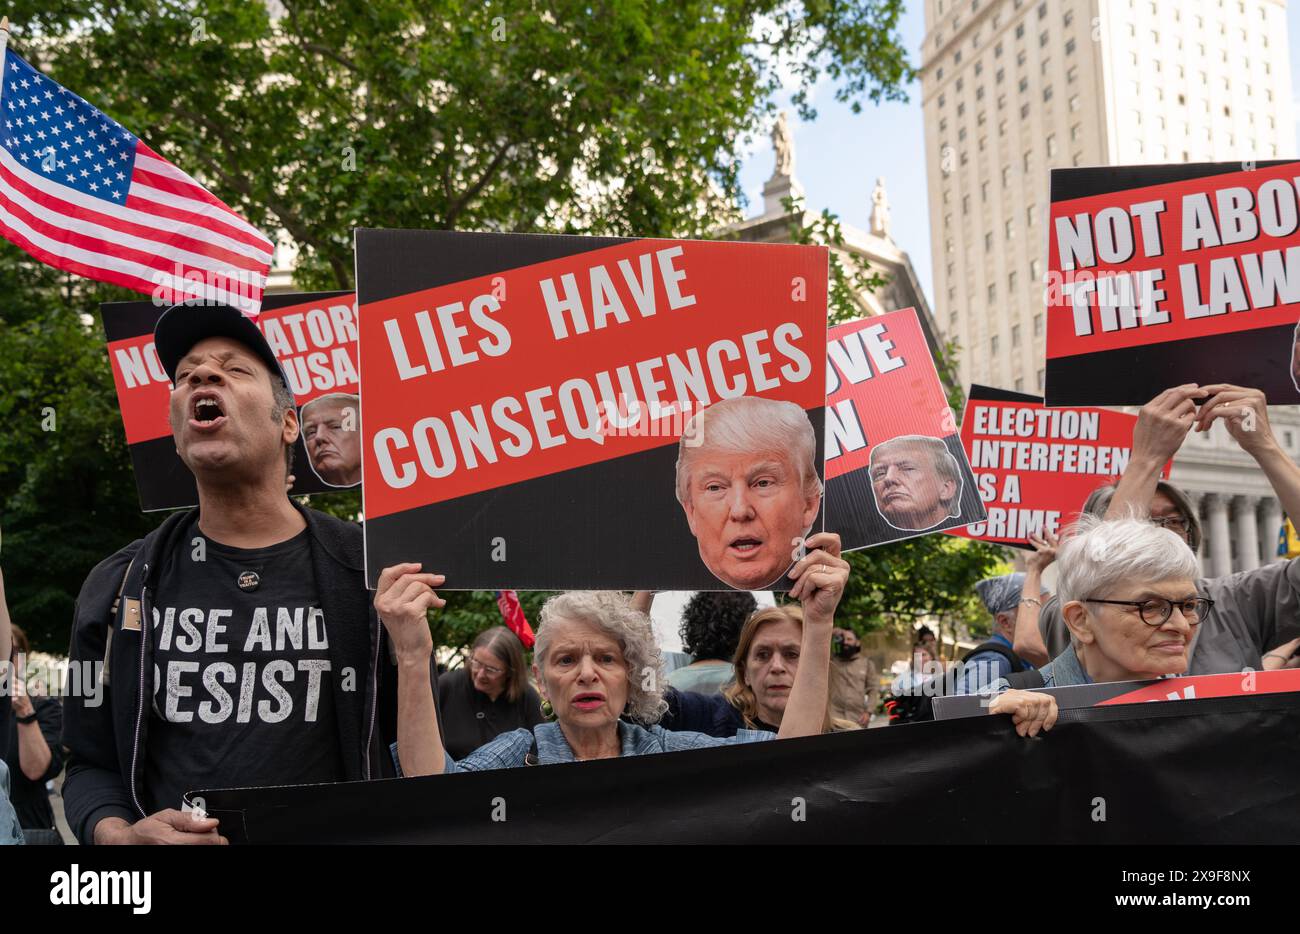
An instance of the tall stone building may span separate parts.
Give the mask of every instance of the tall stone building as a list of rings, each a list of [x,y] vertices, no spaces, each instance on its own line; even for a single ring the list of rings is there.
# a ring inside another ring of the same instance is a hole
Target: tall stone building
[[[1049,168],[1068,166],[1269,159],[1294,155],[1294,130],[1285,0],[925,0],[926,29],[921,72],[937,322],[946,337],[959,342],[962,380],[1038,394],[1043,387],[1045,329],[1042,279],[1046,257]],[[1255,464],[1219,429],[1207,437],[1190,438],[1176,459],[1174,479],[1197,499],[1208,535],[1201,556],[1208,574],[1250,568],[1273,555],[1281,509]],[[1291,406],[1270,411],[1279,439],[1293,456],[1300,452],[1300,418]]]

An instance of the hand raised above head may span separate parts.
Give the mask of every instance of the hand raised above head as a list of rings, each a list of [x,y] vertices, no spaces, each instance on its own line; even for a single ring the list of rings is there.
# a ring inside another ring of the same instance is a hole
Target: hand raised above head
[[[1146,457],[1163,464],[1178,451],[1197,418],[1197,401],[1208,397],[1205,389],[1194,384],[1186,384],[1163,391],[1140,409],[1133,436],[1133,458]]]
[[[808,537],[804,544],[813,548],[794,564],[788,576],[796,582],[790,591],[790,598],[801,600],[806,623],[833,623],[834,614],[848,581],[850,566],[840,555],[841,543],[838,534],[822,532]]]
[[[374,602],[375,608],[387,631],[399,658],[428,658],[433,651],[432,637],[428,624],[427,610],[445,606],[445,601],[432,589],[445,581],[445,575],[421,573],[421,564],[406,563],[390,566],[381,572]]]

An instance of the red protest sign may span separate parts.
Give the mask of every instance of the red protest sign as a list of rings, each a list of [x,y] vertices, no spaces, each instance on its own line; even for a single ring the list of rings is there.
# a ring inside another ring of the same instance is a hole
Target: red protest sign
[[[781,587],[794,538],[820,525],[820,465],[825,376],[826,251],[822,248],[765,244],[402,231],[358,231],[356,241],[360,303],[367,571],[373,582],[385,565],[414,560],[447,575],[447,588],[515,589],[606,588],[700,589]],[[745,519],[709,512],[751,486],[777,498],[736,507]],[[676,469],[681,462],[705,462],[720,478],[696,497],[688,481],[704,468]],[[771,468],[767,480],[738,477],[739,466]],[[780,515],[764,512],[779,499]]]
[[[355,486],[359,481],[360,451],[357,336],[354,294],[345,292],[267,295],[257,322],[282,367],[300,410],[301,436],[295,450],[294,494]],[[194,479],[175,452],[168,413],[171,385],[154,349],[153,328],[167,307],[143,301],[101,305],[107,341],[107,349],[143,510],[148,511],[197,505]],[[342,425],[351,407],[351,425]]]
[[[1136,416],[1097,408],[1047,408],[1040,397],[975,385],[971,386],[961,428],[961,438],[987,512],[987,522],[973,524],[952,534],[1027,548],[1029,535],[1056,534],[1074,521],[1090,493],[1098,487],[1117,480],[1128,464]],[[1161,475],[1168,478],[1170,467],[1167,463]]]
[[[1277,162],[1260,165],[1236,163],[1053,170],[1047,282],[1046,398],[1049,405],[1145,403],[1165,389],[1185,383],[1228,383],[1262,389],[1272,404],[1300,402],[1300,358],[1293,358],[1300,292],[1300,162]]]
[[[840,534],[845,551],[961,526],[986,517],[934,360],[915,309],[909,308],[834,326],[828,335],[826,438],[827,528]]]

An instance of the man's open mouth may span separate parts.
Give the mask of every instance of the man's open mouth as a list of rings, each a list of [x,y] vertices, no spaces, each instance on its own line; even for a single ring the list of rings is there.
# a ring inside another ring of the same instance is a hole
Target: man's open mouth
[[[226,415],[220,396],[215,393],[208,392],[194,395],[190,401],[190,421],[192,426],[204,430],[214,429],[226,420]]]
[[[751,537],[741,537],[733,540],[729,545],[729,548],[743,556],[752,554],[758,551],[763,544],[762,540]]]

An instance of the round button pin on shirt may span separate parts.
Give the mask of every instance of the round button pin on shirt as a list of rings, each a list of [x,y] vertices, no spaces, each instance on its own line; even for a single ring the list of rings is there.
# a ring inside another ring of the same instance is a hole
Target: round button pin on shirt
[[[237,583],[240,589],[246,591],[252,591],[258,588],[260,581],[260,577],[256,572],[250,571],[246,571],[241,573],[237,579]]]

